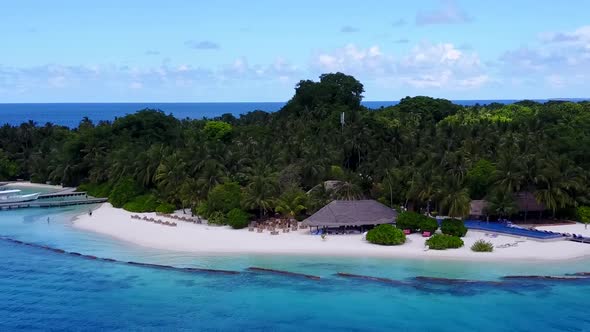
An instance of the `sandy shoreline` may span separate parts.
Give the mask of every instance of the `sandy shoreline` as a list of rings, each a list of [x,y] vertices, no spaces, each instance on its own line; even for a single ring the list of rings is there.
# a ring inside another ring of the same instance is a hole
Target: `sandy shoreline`
[[[59,185],[51,185],[36,183],[32,183],[29,181],[14,181],[12,182],[7,182],[6,186],[18,188],[16,187],[27,188],[41,188],[46,189],[61,190],[65,188]]]
[[[475,261],[514,260],[538,261],[576,259],[590,257],[590,245],[567,241],[541,242],[505,236],[492,237],[482,232],[470,231],[464,239],[465,244],[464,248],[443,251],[425,250],[424,239],[418,234],[409,235],[407,244],[391,247],[374,245],[365,241],[362,235],[331,235],[324,241],[318,236],[310,235],[307,229],[272,236],[267,232],[262,233],[250,232],[246,229],[234,230],[226,226],[212,226],[195,224],[178,221],[178,227],[170,227],[139,220],[132,220],[130,216],[134,214],[121,209],[113,208],[110,204],[106,203],[95,209],[91,217],[86,212],[72,219],[75,228],[98,233],[141,246],[157,249],[195,253],[200,255],[255,254],[303,255],[365,257],[442,259]],[[504,248],[497,248],[491,253],[475,253],[470,250],[470,246],[480,238],[492,242],[495,246],[520,241],[516,247]],[[542,228],[546,229],[567,228],[570,233],[575,228],[576,233],[590,235],[588,231],[584,232],[583,224]],[[156,217],[154,213],[145,213],[140,216]]]

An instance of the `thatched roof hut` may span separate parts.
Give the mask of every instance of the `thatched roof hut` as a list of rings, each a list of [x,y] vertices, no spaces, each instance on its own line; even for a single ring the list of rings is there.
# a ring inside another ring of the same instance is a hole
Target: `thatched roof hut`
[[[336,200],[328,204],[311,216],[303,221],[302,225],[309,226],[328,227],[351,226],[374,225],[391,223],[395,222],[397,215],[396,211],[374,200],[356,200],[352,201]]]
[[[529,192],[520,192],[514,194],[515,200],[520,212],[521,211],[536,212],[545,211],[546,207],[542,204],[537,201],[533,193]]]
[[[540,212],[546,210],[545,206],[537,201],[533,193],[529,192],[519,192],[514,194],[514,200],[519,212]],[[485,200],[472,200],[470,203],[470,215],[479,217],[487,215],[486,208],[490,203]]]
[[[481,216],[486,215],[486,208],[488,204],[488,202],[484,200],[472,200],[470,203],[470,213],[468,213],[472,216]]]

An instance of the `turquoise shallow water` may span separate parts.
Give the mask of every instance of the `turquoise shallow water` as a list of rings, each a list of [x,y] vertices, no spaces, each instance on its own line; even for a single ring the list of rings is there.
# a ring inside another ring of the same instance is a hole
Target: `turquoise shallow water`
[[[234,270],[243,272],[237,275],[200,274],[154,269],[85,259],[0,240],[0,331],[25,330],[165,330],[346,331],[425,331],[477,330],[484,331],[590,331],[590,316],[586,308],[590,293],[590,281],[533,281],[505,283],[439,284],[416,282],[413,277],[426,276],[496,281],[502,275],[519,274],[553,275],[590,270],[589,260],[546,264],[532,263],[487,263],[359,258],[327,258],[276,256],[200,256],[183,253],[158,251],[130,245],[103,236],[79,231],[71,227],[69,219],[73,215],[85,211],[87,206],[60,209],[27,209],[12,211],[0,211],[0,235],[20,240],[102,257],[172,265]],[[318,275],[322,277],[319,281],[306,279],[246,272],[248,266],[258,266]],[[392,285],[336,277],[335,272],[356,273],[408,281],[409,285]]]

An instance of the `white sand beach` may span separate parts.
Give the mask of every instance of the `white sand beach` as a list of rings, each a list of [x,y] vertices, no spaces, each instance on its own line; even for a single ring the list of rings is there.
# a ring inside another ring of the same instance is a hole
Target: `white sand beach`
[[[200,254],[280,254],[336,256],[353,256],[438,259],[479,260],[560,260],[590,257],[590,245],[568,241],[542,242],[507,236],[493,237],[482,232],[470,231],[464,239],[466,245],[462,248],[439,251],[433,250],[425,250],[424,243],[425,239],[418,234],[412,234],[403,246],[381,246],[368,243],[361,234],[351,235],[329,235],[325,241],[316,235],[311,235],[308,230],[270,235],[267,230],[263,233],[251,232],[246,229],[234,230],[227,226],[213,226],[177,221],[178,227],[172,227],[130,218],[134,214],[121,209],[114,208],[107,202],[93,211],[92,217],[86,213],[73,219],[74,227],[110,236],[142,246],[159,249],[189,252]],[[479,239],[484,239],[496,245],[519,243],[515,246],[504,248],[495,248],[493,253],[478,253],[470,251],[470,246]],[[568,226],[569,231],[584,234],[584,225],[579,224]],[[145,213],[137,215],[157,218],[166,220],[162,217],[156,217],[154,213]],[[561,226],[556,226],[554,230],[559,231]]]
[[[7,182],[7,184],[6,185],[12,188],[30,188],[34,189],[38,188],[50,190],[61,190],[65,188],[59,185],[52,185],[36,183],[33,183],[29,181],[14,181],[12,182]]]

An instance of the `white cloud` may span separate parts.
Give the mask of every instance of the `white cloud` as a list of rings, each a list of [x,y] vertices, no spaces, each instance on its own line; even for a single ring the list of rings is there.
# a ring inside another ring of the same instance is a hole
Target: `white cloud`
[[[355,75],[361,74],[380,75],[393,72],[395,63],[392,57],[387,55],[383,54],[379,46],[375,45],[366,49],[360,48],[353,44],[349,44],[332,52],[325,52],[317,54],[312,62],[312,69],[324,72],[331,72],[340,71]]]
[[[352,43],[332,52],[325,52],[317,54],[312,62],[312,70],[323,72],[332,72],[339,71],[354,75],[363,80],[384,80],[394,84],[403,84],[418,88],[437,88],[446,87],[450,89],[476,88],[490,82],[490,78],[476,53],[466,53],[456,48],[453,44],[447,43],[432,44],[428,43],[421,43],[413,48],[408,54],[397,56],[383,52],[380,47],[376,45],[366,48],[360,48]]]
[[[506,51],[500,58],[500,69],[503,75],[517,75],[527,78],[526,82],[530,85],[538,85],[540,81],[552,88],[577,87],[581,88],[590,78],[590,26],[582,26],[572,31],[558,32],[548,32],[540,34],[537,41],[531,42],[532,46]]]
[[[230,65],[225,66],[219,73],[219,77],[224,80],[229,79],[262,80],[260,79],[273,80],[278,80],[283,82],[292,77],[299,76],[302,74],[298,67],[289,63],[286,59],[279,57],[276,58],[273,63],[266,65],[250,65],[248,61],[245,57],[238,58]]]

